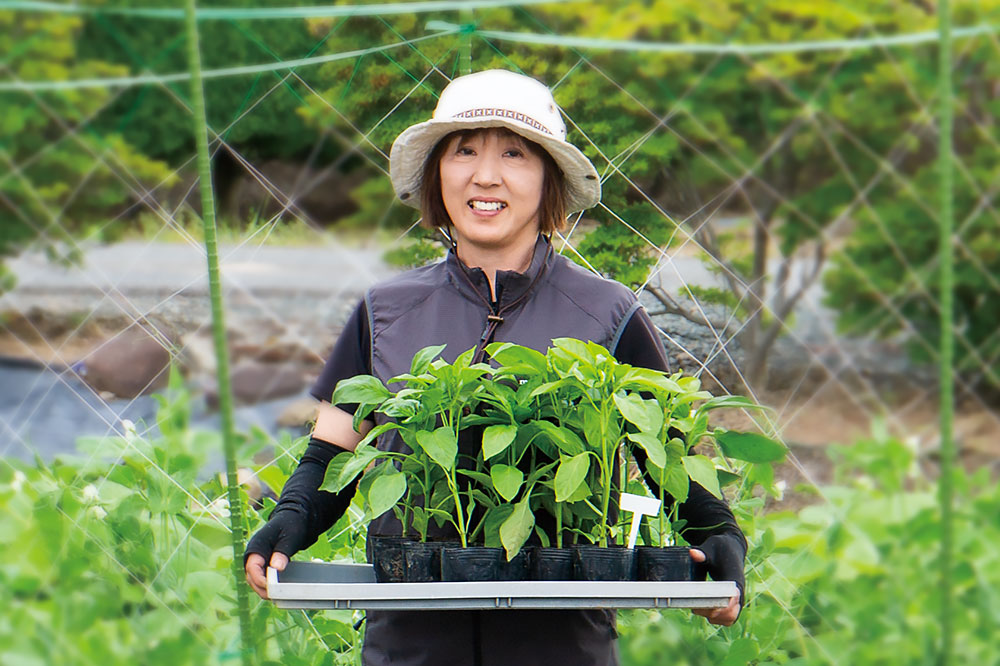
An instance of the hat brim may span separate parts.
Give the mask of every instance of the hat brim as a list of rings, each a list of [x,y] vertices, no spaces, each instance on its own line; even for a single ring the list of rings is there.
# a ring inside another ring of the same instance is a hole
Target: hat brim
[[[390,178],[397,196],[402,203],[419,209],[421,180],[426,159],[437,143],[451,132],[467,129],[497,127],[504,127],[538,144],[550,154],[563,173],[567,213],[575,213],[592,207],[600,201],[601,187],[599,177],[592,163],[578,148],[567,142],[503,118],[456,118],[443,120],[432,119],[412,126],[403,131],[395,140],[390,150]]]

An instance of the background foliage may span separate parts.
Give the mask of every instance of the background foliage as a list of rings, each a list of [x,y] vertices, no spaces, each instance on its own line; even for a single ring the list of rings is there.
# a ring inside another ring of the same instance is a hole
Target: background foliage
[[[218,434],[188,428],[189,396],[176,388],[161,403],[159,437],[82,438],[79,455],[33,465],[9,462],[0,467],[0,540],[9,554],[0,565],[0,601],[5,609],[0,629],[0,654],[5,664],[219,664],[238,656],[237,621],[229,571],[230,548],[225,491],[219,477],[205,477],[205,461],[219,449]],[[661,663],[666,654],[679,665],[799,664],[936,664],[938,589],[927,572],[936,570],[939,517],[934,487],[912,447],[883,433],[830,452],[836,479],[831,484],[800,489],[816,495],[816,502],[795,511],[762,510],[763,498],[737,500],[733,507],[749,541],[747,604],[737,625],[721,630],[684,611],[628,611],[618,614],[622,663],[637,666]],[[997,655],[992,629],[1000,612],[1000,555],[997,551],[1000,490],[985,468],[974,474],[956,473],[958,516],[956,535],[956,658],[959,663],[993,663]],[[346,611],[314,612],[284,611],[258,600],[253,605],[254,642],[262,664],[358,664],[363,631],[352,628],[361,615]],[[364,561],[362,510],[356,505],[318,543],[297,557]],[[279,491],[305,446],[305,440],[274,442],[258,431],[243,439],[240,455],[245,465],[260,448],[274,445],[278,460],[258,469],[259,477]],[[249,509],[245,524],[252,533],[274,502],[266,500],[262,513]]]
[[[235,228],[259,229],[260,213],[243,220],[236,182],[268,164],[333,176],[321,186],[345,200],[334,215],[314,215],[300,206],[280,222],[399,234],[414,224],[414,211],[396,204],[385,174],[389,144],[403,127],[428,117],[447,78],[461,72],[464,49],[471,44],[472,69],[516,68],[550,83],[570,122],[570,136],[605,174],[603,206],[588,212],[572,241],[587,264],[633,287],[643,285],[666,251],[690,247],[723,277],[723,288],[672,292],[647,284],[666,311],[703,321],[695,301],[720,303],[735,318],[710,322],[726,337],[739,334],[751,378],[766,374],[769,353],[803,291],[821,280],[845,336],[876,334],[905,342],[916,361],[934,360],[937,343],[936,47],[931,44],[764,54],[634,53],[521,44],[473,34],[439,39],[289,72],[213,79],[207,87],[209,122],[225,142],[215,154],[215,183]],[[6,664],[216,664],[239,659],[224,488],[207,470],[220,447],[216,435],[190,430],[186,395],[175,389],[163,402],[157,433],[80,442],[80,455],[27,464],[0,458],[0,540],[7,554],[0,566],[0,661]],[[751,543],[748,606],[736,627],[718,630],[683,612],[634,611],[620,614],[624,664],[659,664],[666,653],[678,664],[931,664],[939,633],[935,573],[940,518],[934,496],[935,460],[918,456],[909,442],[878,434],[832,453],[833,483],[798,488],[816,501],[792,512],[775,499],[737,498],[735,509]],[[161,229],[184,215],[193,166],[187,85],[170,84],[60,91],[0,92],[0,260],[32,246],[71,260],[80,241],[109,239],[132,227]],[[473,17],[479,28],[645,41],[758,44],[876,37],[935,29],[933,3],[656,0],[648,2],[582,3],[479,11]],[[996,209],[1000,43],[994,33],[955,41],[957,370],[975,386],[996,388],[1000,337],[996,314],[1000,250]],[[185,70],[179,22],[129,19],[109,14],[62,15],[0,10],[0,77],[5,81],[53,81]],[[201,27],[205,68],[256,64],[390,44],[428,35],[428,14],[372,18],[204,22]],[[986,664],[998,661],[993,631],[1000,615],[997,551],[1000,504],[994,469],[957,474],[955,661]],[[269,664],[358,663],[361,636],[352,613],[290,613],[258,601],[252,611],[258,655]],[[278,461],[257,471],[279,491],[304,445],[253,433],[241,445],[244,466],[260,448],[274,445]],[[302,557],[361,559],[357,508]],[[998,23],[999,0],[954,1],[955,26]],[[440,255],[437,234],[415,231],[417,242],[394,252],[398,263],[418,264]],[[260,526],[268,502],[245,516],[248,533]],[[143,0],[117,0],[103,6],[145,7]],[[248,0],[221,0],[212,6],[250,7]],[[0,263],[0,292],[13,284]]]

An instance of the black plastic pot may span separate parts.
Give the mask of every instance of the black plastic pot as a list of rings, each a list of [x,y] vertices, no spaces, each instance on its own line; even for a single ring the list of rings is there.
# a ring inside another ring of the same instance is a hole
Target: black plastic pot
[[[638,558],[637,579],[644,581],[692,581],[692,562],[688,548],[677,546],[666,547],[662,548],[653,546],[641,546],[636,549]]]
[[[502,549],[496,548],[474,547],[465,548],[444,548],[441,552],[441,581],[459,581],[482,582],[494,581],[498,578]]]
[[[371,536],[372,560],[376,581],[381,583],[392,582],[403,582],[405,569],[403,554],[403,544],[411,540],[400,536]]]
[[[574,560],[574,573],[576,580],[585,581],[627,581],[635,579],[635,551],[615,545],[606,548],[592,545],[578,545],[573,548]]]
[[[446,544],[442,542],[429,542],[409,541],[403,543],[404,573],[404,581],[409,582],[433,582],[441,580],[441,573],[440,554],[442,549]]]
[[[573,564],[574,560],[573,550],[566,548],[553,548],[537,547],[532,551],[531,562],[531,579],[541,581],[565,581],[574,580]]]
[[[514,558],[508,561],[504,549],[500,549],[500,562],[498,570],[497,580],[506,581],[516,581],[529,580],[530,576],[531,554],[528,548],[522,548]]]

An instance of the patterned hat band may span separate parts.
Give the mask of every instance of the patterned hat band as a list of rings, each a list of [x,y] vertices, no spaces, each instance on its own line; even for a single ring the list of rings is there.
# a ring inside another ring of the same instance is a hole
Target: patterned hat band
[[[538,131],[551,135],[554,133],[546,126],[533,118],[523,113],[508,109],[492,108],[477,108],[467,110],[453,115],[454,118],[476,118],[493,117],[511,119],[524,124]]]

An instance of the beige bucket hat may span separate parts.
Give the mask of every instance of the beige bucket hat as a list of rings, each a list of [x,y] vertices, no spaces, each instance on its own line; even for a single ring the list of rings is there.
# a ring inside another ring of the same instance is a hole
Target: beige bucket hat
[[[405,204],[419,209],[421,178],[426,159],[438,141],[453,131],[472,128],[505,127],[538,144],[550,154],[563,172],[567,213],[582,211],[596,205],[601,195],[600,181],[596,169],[580,150],[566,141],[566,127],[549,88],[533,78],[505,70],[487,70],[455,78],[443,90],[431,119],[407,128],[394,141],[390,154],[390,177],[397,196]]]

